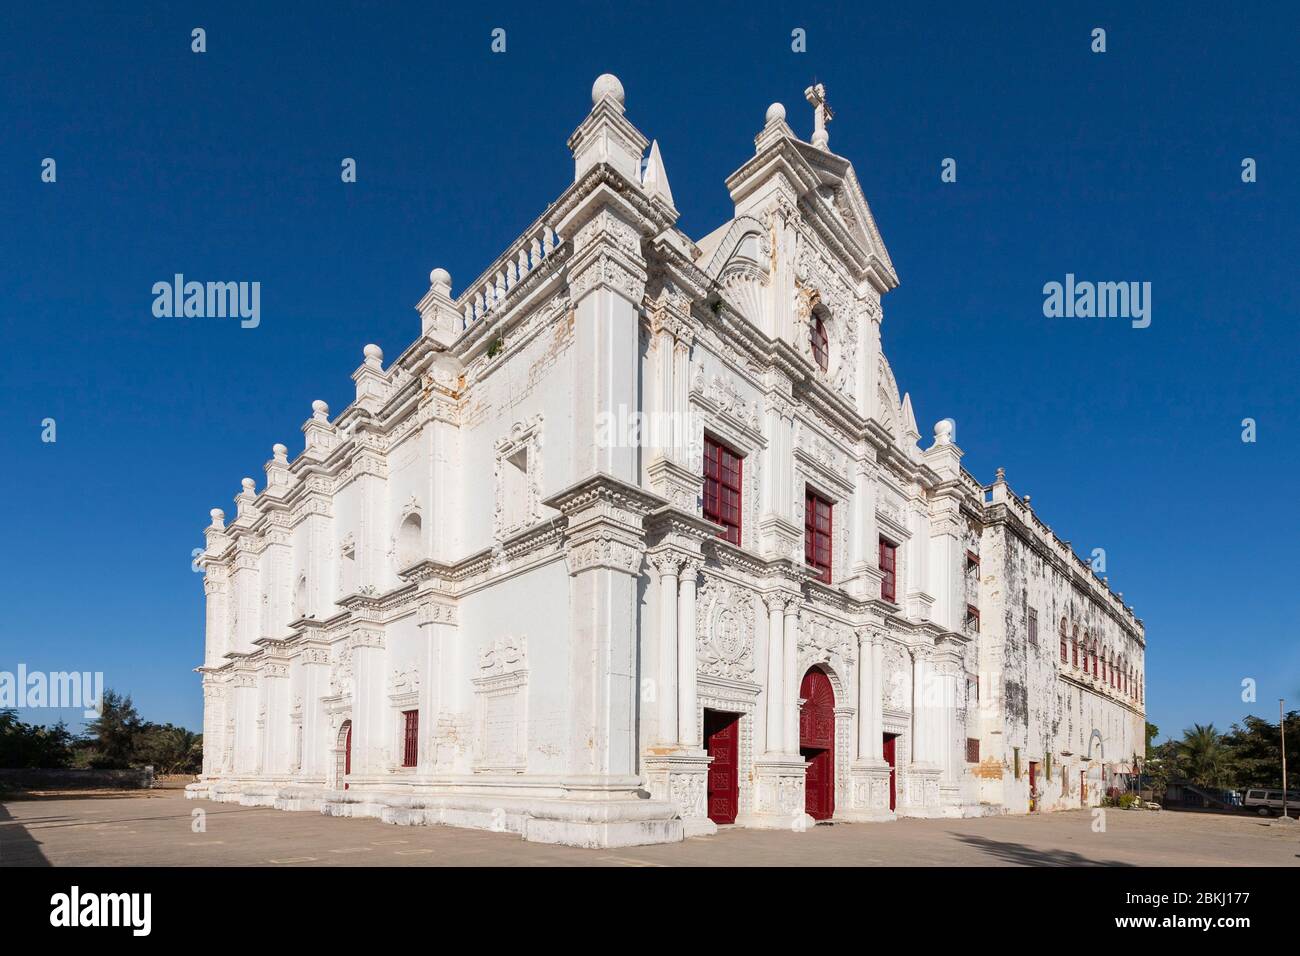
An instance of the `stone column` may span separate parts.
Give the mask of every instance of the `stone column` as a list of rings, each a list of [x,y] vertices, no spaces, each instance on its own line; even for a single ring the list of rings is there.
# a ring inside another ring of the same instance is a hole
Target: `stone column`
[[[679,463],[685,465],[688,460],[688,452],[691,435],[688,425],[689,411],[689,356],[691,344],[687,330],[683,327],[673,348],[673,457]]]
[[[787,602],[784,612],[783,641],[784,647],[784,696],[783,703],[784,725],[783,731],[785,744],[790,754],[795,755],[799,754],[799,695],[802,675],[798,671],[798,630],[797,617],[799,609],[799,601],[794,599]]]
[[[638,762],[636,656],[638,580],[644,559],[644,516],[666,502],[608,474],[597,474],[582,480],[543,502],[563,513],[566,521],[566,556],[570,578],[570,619],[568,684],[570,737],[563,780],[564,800],[535,811],[525,823],[524,839],[584,846],[621,846],[681,840],[684,827],[676,805],[664,799],[639,799],[643,783]]]
[[[871,682],[872,722],[870,759],[876,763],[883,763],[883,688],[885,639],[883,633],[875,632],[871,639]]]
[[[678,740],[677,712],[678,708],[677,675],[678,645],[678,575],[681,558],[674,554],[659,554],[654,562],[659,572],[659,612],[660,622],[658,663],[657,714],[658,726],[657,739],[664,745],[675,745]]]
[[[301,653],[302,683],[303,759],[300,775],[303,781],[324,785],[327,781],[327,760],[328,748],[331,744],[327,732],[328,725],[321,702],[329,688],[329,648],[327,642],[312,642]]]
[[[419,746],[418,773],[425,774],[432,772],[437,762],[438,757],[435,740],[441,705],[440,681],[442,666],[440,655],[439,629],[436,624],[442,606],[432,602],[427,602],[420,605],[417,615],[417,622],[420,638],[420,657],[421,665],[419,699]]]
[[[852,550],[849,566],[850,579],[846,584],[855,596],[867,600],[880,597],[879,538],[876,516],[877,493],[874,462],[864,460],[857,463],[853,509],[852,533],[850,543]]]
[[[873,742],[873,735],[875,731],[875,709],[877,702],[874,698],[874,675],[875,667],[872,658],[872,646],[873,635],[869,630],[863,629],[858,632],[859,663],[858,668],[858,728],[856,757],[858,761],[870,761],[874,755]]]
[[[784,610],[788,596],[778,593],[763,595],[769,614],[766,689],[766,720],[767,752],[773,754],[781,754],[785,752],[784,718],[782,709],[784,697],[784,649],[783,632]]]
[[[761,514],[758,524],[758,543],[761,550],[768,557],[794,560],[802,563],[801,545],[803,529],[796,524],[792,511],[795,492],[793,488],[793,430],[794,406],[789,397],[789,380],[782,380],[779,386],[767,395],[764,406],[764,431],[768,444],[761,454],[764,478],[761,489]]]
[[[363,626],[356,629],[348,640],[352,646],[354,681],[354,696],[352,714],[352,784],[354,788],[373,781],[388,768],[393,756],[391,749],[396,727],[390,725],[386,695],[385,646],[383,631],[371,626]]]
[[[266,703],[266,757],[264,768],[266,775],[283,776],[289,774],[291,761],[290,712],[290,685],[287,659],[277,659],[265,663]]]
[[[776,589],[763,595],[769,616],[767,666],[765,677],[767,751],[754,761],[754,806],[736,820],[741,825],[760,828],[802,830],[814,822],[805,812],[805,761],[798,753],[798,677],[794,676],[797,666],[797,631],[795,619],[798,611],[798,597],[789,591]]]
[[[258,692],[255,673],[242,672],[235,675],[233,687],[234,733],[231,742],[233,753],[232,765],[234,774],[239,777],[252,777],[256,767],[256,750],[258,743],[256,735],[256,724],[258,704]]]
[[[225,691],[223,685],[210,675],[205,673],[202,679],[202,684],[204,703],[203,716],[204,738],[202,769],[202,779],[206,780],[218,776],[221,765],[221,754],[224,749],[225,744],[219,731],[224,720],[224,709],[222,705]]]
[[[227,607],[229,586],[226,568],[220,565],[212,564],[206,567],[204,583],[205,603],[205,666],[210,667],[221,667],[225,662],[225,655],[229,649]]]
[[[646,469],[652,489],[682,511],[695,514],[702,476],[686,467],[691,431],[689,424],[689,357],[692,339],[689,298],[669,280],[665,280],[663,287],[647,309],[655,344],[652,364],[653,390],[646,398],[651,414],[649,465]]]
[[[941,770],[937,757],[938,713],[934,698],[940,692],[934,679],[933,658],[934,648],[929,646],[919,646],[913,649],[912,760],[908,771],[907,814],[914,816],[936,816],[939,811],[938,789]]]
[[[837,809],[836,815],[852,820],[867,821],[885,821],[894,819],[894,814],[889,808],[889,768],[883,757],[881,696],[883,687],[881,676],[883,657],[877,651],[883,651],[883,635],[873,629],[865,628],[859,631],[858,705],[858,722],[857,757],[850,769],[850,806],[842,812]]]
[[[236,615],[232,636],[231,651],[248,654],[256,650],[255,640],[260,636],[258,632],[260,609],[258,555],[254,549],[254,541],[246,535],[238,539],[238,550],[235,558],[233,578]]]
[[[701,565],[697,559],[687,559],[683,564],[680,580],[677,633],[678,641],[677,659],[678,677],[678,739],[683,748],[697,748],[701,747],[701,733],[698,723],[697,662],[696,642],[697,638],[696,610],[697,578]]]

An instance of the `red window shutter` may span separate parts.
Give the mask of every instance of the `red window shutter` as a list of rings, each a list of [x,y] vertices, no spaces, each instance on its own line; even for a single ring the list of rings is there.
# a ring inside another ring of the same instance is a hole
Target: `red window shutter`
[[[832,504],[810,490],[806,490],[805,505],[805,562],[817,570],[819,579],[826,583],[831,583],[833,530],[832,525]]]
[[[415,767],[418,762],[418,710],[403,711],[404,725],[404,739],[403,760],[402,767]]]
[[[881,598],[896,603],[896,546],[883,538],[879,539],[879,567],[882,572],[881,591]]]
[[[810,333],[811,345],[815,361],[823,372],[828,371],[829,359],[829,340],[826,325],[820,314],[813,313]]]
[[[719,536],[738,546],[741,541],[743,486],[743,458],[706,434],[705,438],[704,495],[704,517],[724,527]]]

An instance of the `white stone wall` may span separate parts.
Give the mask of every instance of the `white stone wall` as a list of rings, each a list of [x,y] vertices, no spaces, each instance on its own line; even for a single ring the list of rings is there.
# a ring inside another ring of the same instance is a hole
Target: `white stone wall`
[[[807,823],[800,684],[811,667],[826,673],[833,690],[833,815],[846,821],[1028,809],[1028,791],[1009,754],[1074,768],[1096,728],[1107,765],[1141,739],[1140,712],[1057,665],[1054,621],[1065,615],[1142,672],[1142,626],[1101,583],[1087,578],[1000,479],[986,488],[964,471],[949,422],[938,423],[928,449],[880,347],[881,297],[898,282],[850,163],[795,136],[774,104],[756,141],[756,156],[728,179],[736,216],[696,243],[680,232],[662,156],[626,118],[618,81],[598,80],[592,110],[572,136],[575,182],[456,299],[448,273],[437,268],[419,305],[421,336],[391,360],[369,345],[355,374],[356,400],[336,415],[315,402],[298,456],[276,444],[263,489],[245,479],[230,522],[217,510],[206,533],[205,771],[194,795],[389,820],[505,828],[539,841],[611,846],[707,833],[705,711],[739,714],[739,823],[798,828]],[[703,514],[701,487],[706,434],[743,456],[741,544],[722,542]],[[817,581],[804,564],[805,489],[833,503],[831,582]],[[896,599],[881,598],[880,536],[898,545]],[[418,761],[403,767],[403,711],[419,712]],[[820,320],[828,332],[828,363],[818,366],[810,330]],[[1039,647],[1024,642],[1024,607],[1039,609]],[[893,810],[884,735],[896,735]],[[980,739],[982,764],[965,762],[967,737]],[[1070,805],[1046,783],[1043,807]]]

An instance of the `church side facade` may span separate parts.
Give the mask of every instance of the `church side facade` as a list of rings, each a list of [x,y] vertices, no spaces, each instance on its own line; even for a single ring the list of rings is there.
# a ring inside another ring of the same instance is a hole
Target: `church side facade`
[[[606,74],[593,87],[593,108],[569,139],[575,181],[494,263],[455,297],[448,272],[436,268],[418,308],[421,335],[389,364],[372,344],[354,374],[356,400],[336,416],[316,401],[297,457],[275,444],[262,490],[245,478],[231,520],[215,509],[205,537],[204,769],[189,797],[423,824],[508,829],[530,840],[596,847],[675,841],[728,825],[801,829],[814,823],[1055,810],[1097,804],[1144,748],[1144,628],[1131,609],[998,476],[985,486],[963,469],[951,421],[940,421],[927,448],[879,344],[883,295],[899,283],[851,163],[829,151],[825,91],[808,89],[816,125],[810,142],[796,138],[779,103],[769,109],[752,157],[727,179],[735,216],[698,242],[681,232],[661,152],[626,118],[622,85]]]

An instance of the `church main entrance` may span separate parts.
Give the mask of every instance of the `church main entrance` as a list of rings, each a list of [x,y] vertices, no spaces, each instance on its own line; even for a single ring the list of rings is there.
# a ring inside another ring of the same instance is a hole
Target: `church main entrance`
[[[807,764],[805,783],[807,814],[816,820],[830,819],[834,811],[834,762],[835,704],[833,687],[827,674],[818,668],[812,668],[804,675],[799,694],[804,702],[800,711],[800,752]]]

